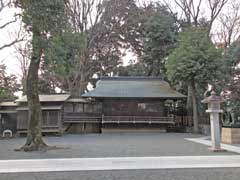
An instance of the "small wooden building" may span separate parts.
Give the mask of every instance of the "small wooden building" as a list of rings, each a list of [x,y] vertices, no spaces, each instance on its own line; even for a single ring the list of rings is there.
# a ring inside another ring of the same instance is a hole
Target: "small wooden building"
[[[43,117],[42,124],[42,132],[47,133],[47,132],[51,132],[62,133],[63,131],[63,123],[62,116],[64,104],[70,96],[69,94],[52,94],[50,95],[40,95],[39,97],[41,105],[42,113],[42,119]],[[28,124],[28,109],[27,100],[26,96],[23,96],[23,97],[15,101],[19,104],[17,108],[16,107],[17,113],[17,129],[18,133],[25,133],[27,132]]]
[[[3,101],[5,102],[0,102],[0,134],[2,134],[4,130],[8,129],[12,131],[14,133],[16,132],[17,120],[16,112],[16,108],[18,104],[12,101]]]
[[[41,105],[42,113],[42,133],[56,133],[60,134],[65,133],[75,133],[100,132],[99,126],[101,119],[101,104],[95,101],[91,101],[85,98],[70,98],[70,94],[54,94],[46,95],[39,95]],[[25,96],[15,101],[18,103],[18,107],[16,108],[17,116],[17,132],[21,134],[27,132],[28,124],[28,111],[27,100],[26,96]]]
[[[168,83],[159,78],[145,77],[111,77],[113,78],[106,77],[108,78],[103,78],[97,82],[96,87],[93,91],[88,92],[82,95],[82,97],[93,98],[101,102],[102,102],[102,130],[111,129],[117,129],[121,128],[126,129],[142,129],[146,128],[159,129],[165,129],[170,126],[174,126],[177,124],[176,117],[177,113],[174,113],[180,103],[177,103],[187,97],[170,88]]]

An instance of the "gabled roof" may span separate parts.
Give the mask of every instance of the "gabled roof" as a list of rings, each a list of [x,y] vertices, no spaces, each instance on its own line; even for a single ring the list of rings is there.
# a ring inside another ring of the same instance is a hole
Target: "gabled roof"
[[[170,88],[169,84],[165,81],[161,80],[160,78],[142,77],[115,77],[113,78],[103,78],[97,82],[96,87],[95,89],[82,95],[83,97],[104,98],[173,98],[171,99],[178,98],[183,98],[187,97]]]
[[[67,100],[70,96],[69,94],[51,94],[47,95],[39,95],[40,101],[41,102],[63,102]],[[21,98],[16,100],[16,102],[27,102],[27,98],[28,97],[24,96]]]
[[[4,102],[0,102],[0,106],[7,106],[5,107],[12,106],[16,106],[19,104],[13,101],[2,101]]]
[[[90,103],[92,102],[88,99],[84,98],[70,98],[66,101],[68,102],[72,102],[75,103],[73,102],[78,103]]]
[[[43,106],[42,105],[41,110],[58,110],[62,109],[62,106]],[[27,107],[19,107],[15,109],[18,111],[25,111],[30,109]]]

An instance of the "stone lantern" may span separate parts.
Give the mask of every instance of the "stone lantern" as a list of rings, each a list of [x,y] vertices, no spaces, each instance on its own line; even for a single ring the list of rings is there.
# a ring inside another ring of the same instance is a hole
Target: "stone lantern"
[[[221,149],[221,136],[220,131],[219,114],[224,112],[220,108],[220,103],[225,101],[223,97],[219,96],[216,95],[216,92],[212,91],[211,94],[211,96],[207,97],[203,100],[202,99],[202,103],[207,103],[208,105],[208,109],[205,111],[208,113],[210,113],[210,117],[211,133],[212,146],[211,150],[215,152],[221,151],[225,151]]]

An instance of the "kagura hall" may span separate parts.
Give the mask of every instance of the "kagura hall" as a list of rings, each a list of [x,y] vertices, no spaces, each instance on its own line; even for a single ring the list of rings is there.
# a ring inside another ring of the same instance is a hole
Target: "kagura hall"
[[[68,94],[60,94],[40,95],[40,99],[43,117],[42,125],[43,133],[55,133],[59,134],[68,133],[95,133],[118,132],[161,132],[172,131],[192,125],[187,118],[185,105],[186,97],[180,93],[172,89],[168,83],[158,78],[146,77],[105,77],[97,81],[96,88],[82,95],[81,98],[73,98]],[[19,133],[26,133],[28,125],[28,110],[26,97],[25,96],[13,102],[0,102],[0,128],[1,132],[6,129],[10,129],[14,132]]]

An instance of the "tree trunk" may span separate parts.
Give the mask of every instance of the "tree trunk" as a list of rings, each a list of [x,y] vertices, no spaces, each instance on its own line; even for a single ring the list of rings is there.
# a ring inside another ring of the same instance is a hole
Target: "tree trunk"
[[[24,146],[20,148],[20,150],[27,151],[45,151],[48,147],[44,142],[42,138],[42,129],[41,131],[42,116],[41,107],[39,99],[38,84],[38,72],[40,64],[40,62],[42,54],[42,48],[38,46],[38,42],[41,37],[40,34],[41,33],[37,34],[33,31],[32,50],[32,55],[30,64],[27,77],[27,84],[26,89],[29,111],[29,121],[27,138],[26,142]]]
[[[187,110],[188,116],[192,116],[192,90],[191,85],[188,85],[188,89],[187,102]]]
[[[83,70],[81,73],[80,83],[80,87],[79,90],[80,88],[79,94],[82,95],[86,89],[87,85],[86,76],[85,78],[85,73]]]
[[[71,97],[77,98],[81,97],[81,96],[84,92],[86,89],[87,85],[87,81],[84,79],[86,79],[84,75],[82,74],[84,73],[78,72],[81,74],[80,77],[81,78],[78,78],[72,82],[71,80],[68,80],[68,87]]]
[[[193,117],[193,122],[194,130],[193,128],[194,133],[198,133],[199,132],[198,123],[198,118],[197,105],[196,94],[195,83],[196,82],[192,81],[190,86],[191,88],[192,97],[192,101]]]

